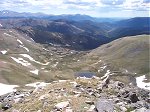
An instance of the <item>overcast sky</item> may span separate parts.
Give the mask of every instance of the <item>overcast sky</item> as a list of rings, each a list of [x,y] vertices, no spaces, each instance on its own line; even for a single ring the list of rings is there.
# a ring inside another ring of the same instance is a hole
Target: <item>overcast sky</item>
[[[42,12],[48,14],[53,14],[57,15],[62,14],[83,14],[90,15],[96,17],[138,17],[149,16],[148,12],[150,11],[150,0],[0,0],[0,10],[10,10],[20,12]]]

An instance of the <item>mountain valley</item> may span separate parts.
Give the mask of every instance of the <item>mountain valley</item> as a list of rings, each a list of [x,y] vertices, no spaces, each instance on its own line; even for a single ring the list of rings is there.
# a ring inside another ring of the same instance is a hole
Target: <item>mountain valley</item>
[[[17,112],[49,112],[47,111],[56,112],[58,111],[63,112],[102,112],[106,111],[111,112],[115,111],[116,112],[148,112],[150,108],[150,68],[149,64],[150,46],[149,39],[150,41],[150,23],[149,25],[150,18],[146,17],[126,19],[108,19],[105,21],[101,18],[94,18],[84,15],[69,15],[51,16],[40,14],[31,14],[28,16],[23,16],[27,14],[14,12],[2,15],[0,11],[0,88],[8,89],[4,87],[10,86],[10,91],[0,91],[0,111]],[[105,102],[107,106],[104,108]]]

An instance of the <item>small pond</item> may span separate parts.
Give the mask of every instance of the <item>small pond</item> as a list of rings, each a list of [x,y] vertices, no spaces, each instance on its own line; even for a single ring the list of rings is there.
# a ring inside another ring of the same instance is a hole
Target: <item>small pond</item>
[[[75,77],[80,77],[93,78],[91,77],[96,76],[96,74],[92,72],[84,71],[82,72],[77,72],[75,73]]]

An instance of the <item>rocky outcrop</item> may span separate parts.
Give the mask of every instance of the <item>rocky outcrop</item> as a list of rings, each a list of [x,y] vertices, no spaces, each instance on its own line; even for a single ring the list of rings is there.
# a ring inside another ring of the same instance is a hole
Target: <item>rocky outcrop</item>
[[[148,112],[150,108],[150,104],[149,99],[150,95],[150,91],[141,89],[138,88],[130,85],[127,85],[121,82],[112,80],[107,78],[107,81],[106,79],[102,80],[99,78],[80,78],[73,80],[59,81],[55,81],[45,87],[35,91],[35,90],[30,91],[32,90],[20,91],[14,92],[7,95],[1,96],[0,103],[1,107],[0,105],[2,111],[17,112],[27,111],[25,108],[29,106],[28,111],[32,111],[33,110],[39,112],[45,112],[49,111],[56,112],[54,111],[73,112],[80,112],[84,111],[89,112],[115,112],[113,111],[121,112],[119,111],[125,112],[129,111],[134,112]],[[100,85],[103,85],[105,82],[105,87],[101,88]]]
[[[101,98],[99,99],[98,100],[96,104],[96,108],[98,112],[113,112],[114,110],[114,106],[113,101],[108,99]]]

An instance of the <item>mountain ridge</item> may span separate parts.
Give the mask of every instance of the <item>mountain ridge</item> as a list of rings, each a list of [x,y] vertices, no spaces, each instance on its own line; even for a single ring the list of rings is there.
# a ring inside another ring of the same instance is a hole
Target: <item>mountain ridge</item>
[[[87,20],[86,21],[82,21],[62,20],[54,20],[54,21],[43,19],[21,18],[23,19],[18,18],[20,19],[0,19],[1,28],[5,28],[5,29],[9,28],[13,28],[19,31],[28,35],[32,38],[37,42],[39,43],[46,44],[50,43],[55,44],[77,50],[87,50],[95,48],[101,45],[122,37],[127,36],[131,36],[143,34],[150,34],[148,22],[149,22],[149,18],[135,18],[112,23],[108,23],[102,22],[104,23],[99,23]],[[125,23],[129,23],[127,22],[131,20],[133,21],[131,23],[135,23],[131,24],[124,26],[121,24]],[[138,25],[137,20],[141,22],[140,24],[135,27],[133,26],[136,22]]]

